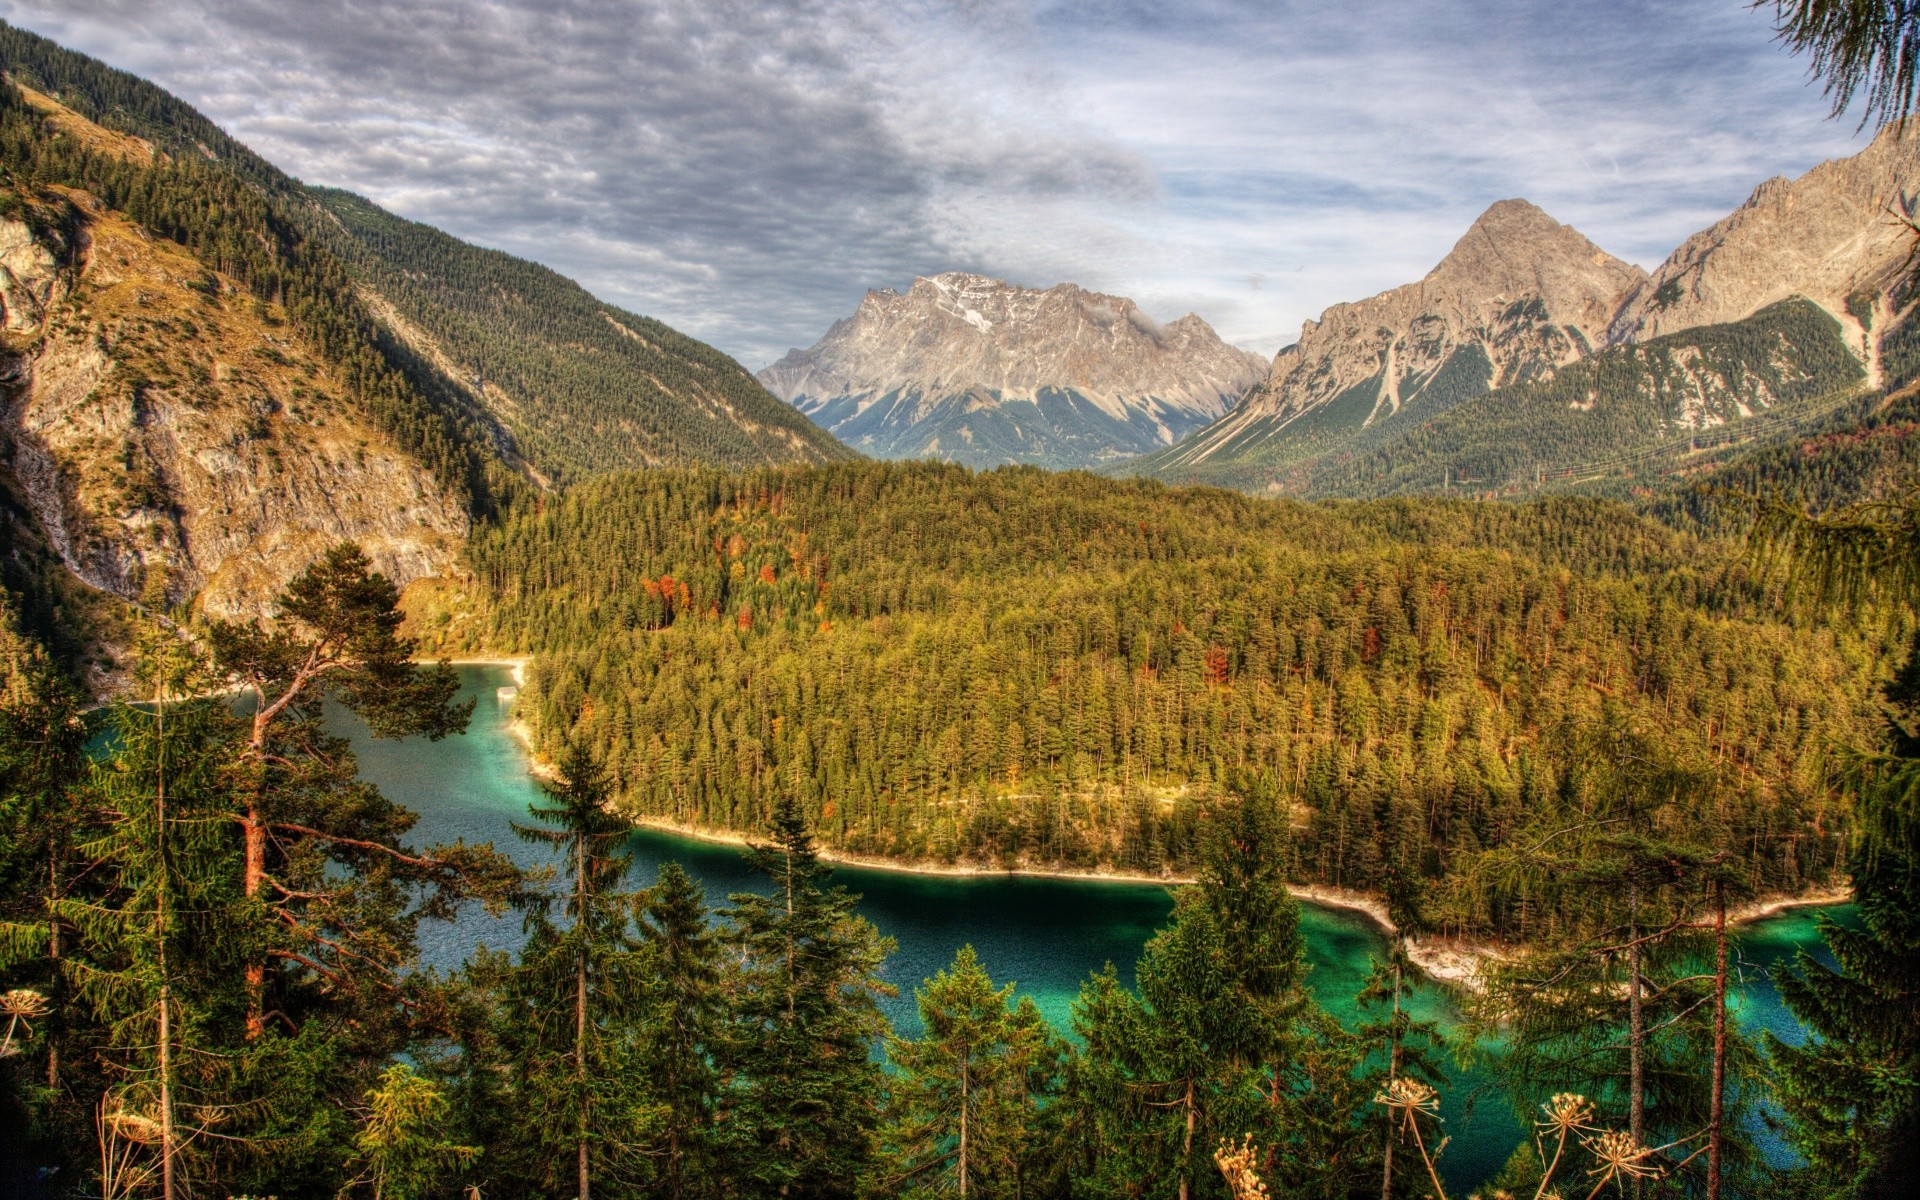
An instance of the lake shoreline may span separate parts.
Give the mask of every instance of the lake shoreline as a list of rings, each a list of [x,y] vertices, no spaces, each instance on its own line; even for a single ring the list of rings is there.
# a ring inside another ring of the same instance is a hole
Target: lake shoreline
[[[960,863],[947,864],[905,861],[823,847],[816,848],[821,861],[847,867],[934,877],[963,878],[1020,877],[1078,882],[1178,887],[1196,882],[1192,875],[1170,872],[1155,874],[1096,868],[1048,868]],[[1481,973],[1486,964],[1511,958],[1518,947],[1486,941],[1435,937],[1407,939],[1407,953],[1414,965],[1434,982],[1472,994],[1482,990]],[[1318,907],[1358,913],[1389,938],[1399,933],[1381,896],[1318,884],[1287,884],[1294,898]],[[1850,899],[1850,888],[1830,887],[1799,894],[1763,897],[1728,911],[1729,926],[1751,924],[1797,908],[1834,906]],[[755,843],[747,834],[692,825],[663,818],[625,814],[634,826],[698,841],[744,848]],[[538,781],[553,780],[552,766],[538,757],[530,724],[514,713],[506,726],[524,753],[527,772]],[[525,671],[531,656],[478,656],[447,660],[454,665],[510,666],[516,686],[525,687]]]
[[[964,863],[951,864],[915,863],[818,847],[820,860],[842,866],[934,877],[962,878],[1025,877],[1088,883],[1110,883],[1174,887],[1193,884],[1194,876],[1176,873],[1154,874],[1096,869],[1001,867]],[[1408,958],[1433,981],[1469,992],[1481,991],[1479,976],[1485,964],[1509,959],[1517,948],[1499,943],[1447,938],[1408,939]],[[1364,916],[1382,933],[1392,938],[1397,932],[1382,898],[1366,893],[1311,884],[1289,884],[1288,890],[1296,899],[1323,908],[1354,912]],[[1729,927],[1752,924],[1794,909],[1839,905],[1851,898],[1850,889],[1831,887],[1794,895],[1770,896],[1728,911]],[[688,825],[659,817],[627,816],[638,827],[698,841],[746,848],[756,842],[749,835]]]

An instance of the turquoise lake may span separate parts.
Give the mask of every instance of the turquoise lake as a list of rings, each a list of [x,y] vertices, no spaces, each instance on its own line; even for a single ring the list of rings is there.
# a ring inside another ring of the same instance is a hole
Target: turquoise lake
[[[918,1031],[912,988],[971,943],[997,982],[1016,982],[1058,1027],[1066,1028],[1071,1001],[1085,977],[1112,961],[1128,981],[1140,949],[1173,907],[1170,891],[1156,885],[1011,876],[945,877],[841,866],[834,879],[862,896],[861,912],[899,944],[884,973],[901,994],[885,1006],[903,1032]],[[537,789],[495,690],[513,682],[506,667],[462,666],[463,693],[478,700],[468,733],[436,742],[375,740],[336,705],[331,719],[337,732],[352,738],[363,776],[421,817],[411,839],[417,845],[448,841],[491,842],[529,867],[544,863],[543,852],[515,838],[508,823],[523,820]],[[1470,1188],[1498,1169],[1524,1134],[1508,1106],[1476,1073],[1456,1071],[1444,1095],[1443,1115],[1453,1141],[1442,1163],[1449,1183]],[[1354,1019],[1354,996],[1385,943],[1365,916],[1306,903],[1302,911],[1316,996],[1338,1019]],[[1742,929],[1738,946],[1743,983],[1738,1010],[1740,1023],[1797,1039],[1799,1032],[1766,974],[1801,948],[1818,949],[1815,911],[1802,909]],[[729,893],[764,887],[736,847],[643,830],[633,835],[637,884],[649,883],[661,861],[677,860],[704,885],[710,905],[723,903]],[[510,949],[521,941],[518,916],[495,919],[474,908],[452,924],[423,928],[423,956],[429,965],[452,969],[478,945]],[[1458,1016],[1444,993],[1427,987],[1415,1001],[1415,1016],[1449,1023]]]

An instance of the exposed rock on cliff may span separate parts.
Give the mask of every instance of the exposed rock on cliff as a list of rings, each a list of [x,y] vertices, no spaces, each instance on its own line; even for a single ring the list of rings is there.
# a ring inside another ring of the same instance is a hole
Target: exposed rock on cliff
[[[1623,296],[1646,278],[1640,269],[1613,257],[1525,200],[1502,200],[1489,208],[1424,279],[1358,302],[1339,304],[1303,326],[1299,340],[1276,355],[1269,377],[1230,415],[1184,443],[1138,464],[1142,471],[1181,478],[1212,462],[1283,462],[1319,451],[1381,422],[1413,423],[1500,385],[1545,377],[1603,344],[1608,323]]]
[[[329,543],[357,540],[381,570],[400,583],[441,571],[452,561],[469,520],[426,471],[359,414],[343,381],[294,336],[277,306],[259,302],[175,247],[106,212],[85,192],[53,191],[19,198],[30,220],[0,220],[0,302],[5,305],[4,434],[9,465],[57,553],[88,584],[127,597],[137,597],[155,567],[164,569],[170,599],[194,597],[218,614],[260,613],[281,585]],[[72,230],[65,244],[51,245],[35,224]]]
[[[1225,344],[1201,318],[1191,314],[1161,326],[1129,300],[1062,284],[1041,292],[962,272],[917,279],[907,292],[873,291],[809,351],[796,350],[758,374],[767,387],[862,452],[889,458],[938,457],[980,467],[1018,461],[1056,467],[1084,466],[1164,446],[1222,414],[1265,373],[1265,359]]]
[[[1688,238],[1629,296],[1608,327],[1608,342],[1619,344],[1706,325],[1736,322],[1770,305],[1799,295],[1822,306],[1840,322],[1873,383],[1879,384],[1878,337],[1905,304],[1888,293],[1911,267],[1915,231],[1907,222],[1920,198],[1920,129],[1909,130],[1904,138],[1891,126],[1858,155],[1821,164],[1793,181],[1778,177],[1761,183],[1746,203],[1718,223]]]

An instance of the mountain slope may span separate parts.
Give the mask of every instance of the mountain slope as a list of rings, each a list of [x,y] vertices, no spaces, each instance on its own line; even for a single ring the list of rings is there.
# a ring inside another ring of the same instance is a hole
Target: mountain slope
[[[1472,490],[1534,489],[1603,473],[1609,464],[1629,473],[1636,455],[1678,440],[1678,449],[1731,431],[1761,415],[1783,418],[1856,393],[1865,374],[1848,350],[1839,324],[1810,301],[1794,300],[1773,306],[1741,322],[1701,327],[1603,351],[1565,367],[1549,378],[1522,382],[1473,398],[1423,423],[1301,466],[1282,488],[1319,496],[1367,497],[1463,487]]]
[[[1683,242],[1626,300],[1608,328],[1608,339],[1613,345],[1686,329],[1739,320],[1767,306],[1797,295],[1814,301],[1839,320],[1854,351],[1866,362],[1872,383],[1881,384],[1876,349],[1867,329],[1884,330],[1903,312],[1909,298],[1890,294],[1911,267],[1915,233],[1903,218],[1911,214],[1915,189],[1920,187],[1920,128],[1901,135],[1891,126],[1858,155],[1822,163],[1793,181],[1777,177],[1762,183],[1738,210]]]
[[[717,351],[647,319],[606,306],[552,271],[405,221],[345,193],[307,188],[230,137],[191,107],[144,81],[0,22],[0,70],[49,94],[96,127],[142,139],[155,157],[153,166],[170,176],[219,177],[247,188],[289,252],[325,268],[331,286],[348,294],[327,297],[327,308],[348,310],[358,329],[351,341],[367,344],[414,392],[414,407],[438,410],[459,423],[475,457],[531,467],[539,480],[659,463],[741,466],[845,458],[846,451],[756,386],[744,369]],[[272,282],[247,280],[248,285],[274,297]],[[349,352],[337,337],[330,352]]]
[[[142,595],[158,569],[172,601],[196,596],[207,609],[224,614],[257,611],[288,577],[328,545],[351,537],[397,582],[437,573],[452,563],[469,527],[469,501],[357,400],[352,371],[301,336],[285,307],[256,299],[242,284],[75,187],[26,185],[17,178],[0,189],[0,299],[4,304],[0,373],[6,380],[0,438],[12,483],[59,561],[87,585],[130,599]],[[0,99],[0,143],[43,120],[91,142],[93,152],[137,159],[146,149],[92,126],[43,97],[24,92]]]
[[[608,306],[548,267],[471,245],[430,227],[398,218],[350,192],[308,188],[321,219],[315,234],[356,272],[375,310],[403,342],[463,388],[510,434],[512,450],[548,479],[643,466],[705,464],[732,468],[847,459],[852,455],[829,434],[768,393],[743,367],[722,353],[651,319]]]
[[[39,548],[91,586],[131,599],[160,571],[172,602],[194,598],[218,612],[257,612],[324,544],[352,537],[400,584],[451,565],[473,519],[499,513],[535,481],[644,462],[756,463],[823,460],[848,453],[772,397],[726,356],[654,323],[601,305],[549,271],[402,222],[348,197],[306,190],[159,88],[0,23],[0,306],[0,476],[14,543]],[[483,333],[519,342],[498,373],[521,390],[472,386],[460,350]]]
[[[1628,283],[1604,315],[1605,272],[1572,271],[1586,242],[1554,236],[1542,213],[1513,201],[1496,205],[1475,227],[1504,210],[1505,238],[1468,236],[1426,281],[1355,304],[1336,306],[1276,358],[1274,376],[1234,413],[1173,448],[1115,468],[1175,481],[1202,481],[1302,495],[1363,495],[1441,487],[1462,477],[1501,487],[1559,470],[1584,479],[1621,459],[1657,452],[1657,473],[1707,468],[1692,434],[1711,428],[1710,442],[1760,442],[1793,436],[1837,402],[1833,389],[1896,387],[1920,359],[1913,270],[1915,193],[1920,193],[1920,128],[1900,135],[1890,128],[1858,155],[1821,164],[1797,179],[1767,180],[1738,211],[1688,239],[1649,277],[1629,269],[1610,278]],[[1438,346],[1410,404],[1403,360],[1415,322],[1435,320],[1446,296],[1436,285],[1445,273],[1470,295],[1503,296],[1531,274],[1541,279],[1537,297],[1516,310],[1540,317],[1569,306],[1584,308],[1578,322],[1540,321],[1516,360],[1487,345]],[[1598,351],[1610,362],[1556,390],[1554,374]],[[1629,352],[1678,334],[1699,334],[1671,345],[1696,357],[1689,361]],[[1597,386],[1638,400],[1595,403],[1577,393]],[[1857,381],[1831,357],[1836,340],[1859,365]],[[1649,476],[1641,463],[1619,478]],[[1465,253],[1499,245],[1505,253]]]
[[[957,272],[916,280],[907,292],[870,291],[857,309],[808,350],[795,350],[758,374],[761,382],[859,450],[883,458],[940,458],[979,467],[1023,462],[1058,468],[1085,466],[1165,446],[1223,413],[1264,372],[1265,360],[1227,345],[1195,314],[1161,326],[1128,299],[1088,292],[1068,283],[1041,292]]]
[[[1303,326],[1299,341],[1277,354],[1268,378],[1232,414],[1179,445],[1117,469],[1164,478],[1253,486],[1288,464],[1341,447],[1364,431],[1410,425],[1493,388],[1546,376],[1604,343],[1605,330],[1621,296],[1645,279],[1639,269],[1603,253],[1583,236],[1523,200],[1505,200],[1491,206],[1423,280],[1353,303],[1336,305]]]

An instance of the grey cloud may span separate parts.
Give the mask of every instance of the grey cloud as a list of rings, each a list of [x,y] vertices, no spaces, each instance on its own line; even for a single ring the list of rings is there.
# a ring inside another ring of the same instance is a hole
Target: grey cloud
[[[1490,200],[1524,194],[1614,252],[1646,264],[1741,201],[1761,177],[1798,171],[1858,144],[1742,0],[1555,5],[1506,0],[862,0],[0,0],[0,15],[159,81],[296,175],[361,191],[402,214],[557,267],[607,299],[666,320],[757,365],[815,337],[871,288],[958,267],[1043,287],[1062,280],[1132,297],[1162,317],[1196,310],[1234,341],[1271,351],[1324,307],[1419,277]]]
[[[819,0],[760,5],[726,0],[527,0],[288,4],[274,0],[190,0],[162,5],[121,0],[10,0],[0,10],[17,22],[147,76],[194,102],[268,157],[306,179],[361,191],[409,216],[558,267],[601,294],[709,338],[752,363],[813,336],[873,283],[949,266],[931,207],[942,192],[971,188],[1009,197],[1150,192],[1151,175],[1138,160],[1096,141],[1020,126],[1000,127],[944,97],[901,86],[896,70],[932,48],[913,45],[883,3]]]

